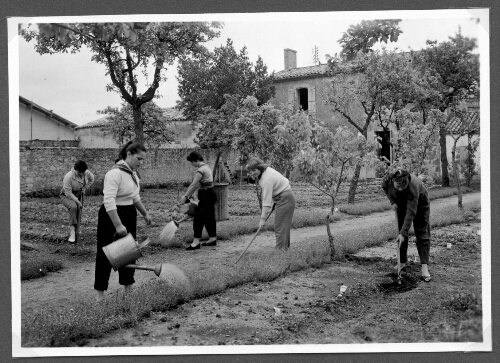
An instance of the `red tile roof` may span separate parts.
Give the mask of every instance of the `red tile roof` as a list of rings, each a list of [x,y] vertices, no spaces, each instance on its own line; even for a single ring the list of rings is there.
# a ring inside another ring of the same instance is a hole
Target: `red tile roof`
[[[452,118],[448,123],[447,128],[448,133],[453,134],[458,134],[464,130],[468,133],[469,132],[479,132],[480,122],[480,116],[479,111],[469,111],[465,120],[463,121],[456,117]]]
[[[325,65],[318,65],[306,67],[294,68],[278,72],[274,75],[276,81],[281,81],[289,79],[307,77],[312,77],[325,76],[328,70],[328,65],[324,64]]]

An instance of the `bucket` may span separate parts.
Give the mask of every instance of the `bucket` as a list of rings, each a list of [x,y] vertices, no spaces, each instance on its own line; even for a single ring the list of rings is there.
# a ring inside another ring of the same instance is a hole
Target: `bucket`
[[[130,233],[123,237],[104,247],[103,246],[103,250],[110,263],[115,271],[124,266],[133,262],[142,256],[139,246],[133,237]]]

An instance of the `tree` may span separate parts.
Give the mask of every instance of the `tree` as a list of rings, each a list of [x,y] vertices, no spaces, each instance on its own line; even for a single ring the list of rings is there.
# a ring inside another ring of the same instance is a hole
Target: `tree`
[[[351,25],[338,42],[342,46],[341,57],[344,60],[353,60],[360,51],[364,53],[372,52],[372,46],[376,43],[382,41],[387,44],[387,41],[393,42],[397,42],[399,36],[402,32],[398,25],[401,20],[391,19],[376,19],[374,20],[364,20],[359,24],[355,25]]]
[[[460,166],[465,178],[467,187],[470,187],[474,176],[479,174],[476,168],[475,156],[478,148],[480,144],[479,137],[474,140],[473,138],[475,134],[471,132],[467,134],[467,140],[466,155]]]
[[[248,96],[254,96],[258,101],[258,105],[264,104],[274,95],[273,74],[268,75],[267,67],[259,56],[255,66],[249,61],[246,48],[242,48],[239,53],[235,50],[232,41],[228,39],[225,46],[216,47],[212,53],[200,54],[196,57],[182,57],[178,66],[179,96],[178,107],[182,109],[187,118],[196,122],[199,115],[203,113],[206,106],[216,110],[220,109],[226,101],[225,95],[232,95],[239,101]]]
[[[141,118],[144,122],[143,127],[143,132],[144,136],[143,141],[148,148],[156,149],[164,144],[168,144],[176,140],[177,133],[168,122],[164,115],[164,111],[151,100],[141,108]],[[106,115],[109,121],[106,131],[120,146],[130,140],[135,139],[133,111],[131,104],[123,102],[120,108],[107,107],[107,108],[97,112]]]
[[[406,109],[396,111],[395,120],[398,124],[398,131],[395,136],[393,142],[394,157],[392,169],[405,169],[416,175],[426,174],[428,170],[425,161],[434,159],[434,154],[437,134],[436,131],[444,118],[446,116],[438,110],[431,110],[429,119],[427,123],[422,123],[422,114],[418,112],[412,112]]]
[[[436,88],[440,97],[436,100],[427,101],[432,104],[444,113],[453,103],[466,98],[472,95],[477,96],[479,93],[479,59],[478,55],[471,53],[477,46],[475,39],[462,36],[459,28],[459,32],[453,37],[449,37],[449,41],[442,42],[437,45],[437,41],[427,41],[427,48],[412,53],[414,66],[420,69],[426,69],[434,72],[439,80],[439,84]],[[441,154],[441,172],[442,186],[449,186],[448,164],[446,142],[447,128],[447,124],[441,124],[439,130]]]
[[[362,135],[357,136],[346,126],[340,126],[335,131],[318,121],[311,122],[307,117],[290,118],[278,131],[278,139],[288,139],[300,144],[300,151],[293,159],[294,166],[309,183],[331,199],[330,213],[326,216],[326,225],[330,246],[330,258],[333,259],[335,254],[334,240],[330,230],[331,217],[336,210],[335,205],[341,183],[345,181],[349,171],[357,164],[376,163],[377,159],[374,153],[369,150],[370,145]]]
[[[90,23],[38,24],[38,30],[21,29],[20,34],[28,41],[36,40],[35,49],[39,54],[47,54],[77,52],[83,47],[90,49],[93,54],[91,60],[106,67],[106,75],[110,76],[111,82],[107,87],[107,91],[116,91],[132,107],[136,140],[140,142],[144,142],[143,131],[144,121],[141,117],[141,106],[153,99],[160,83],[166,81],[164,71],[167,65],[172,65],[176,59],[187,54],[196,55],[207,52],[202,44],[219,35],[216,29],[220,28],[220,23],[194,22],[170,22],[168,23]],[[147,79],[149,66],[154,68],[152,81],[144,92],[139,92],[138,88],[139,80],[137,72],[140,70]]]
[[[361,53],[353,60],[349,62],[340,62],[334,59],[329,59],[330,74],[334,77],[327,85],[327,98],[326,102],[340,119],[353,127],[366,139],[369,126],[375,121],[379,122],[381,126],[388,130],[390,123],[399,122],[394,117],[398,111],[408,107],[414,107],[422,98],[433,99],[436,94],[432,85],[435,79],[415,69],[410,61],[404,54],[385,50],[366,53]],[[353,204],[362,165],[357,165],[353,174],[349,190],[348,202]]]
[[[450,131],[450,135],[453,139],[453,144],[451,153],[452,157],[452,163],[453,173],[457,184],[458,208],[463,209],[461,185],[459,167],[459,163],[456,156],[456,151],[458,140],[462,137],[479,131],[479,124],[469,123],[467,119],[468,109],[464,101],[459,103],[453,103],[450,107],[450,111],[448,119],[448,125],[452,119],[458,119],[457,127]]]

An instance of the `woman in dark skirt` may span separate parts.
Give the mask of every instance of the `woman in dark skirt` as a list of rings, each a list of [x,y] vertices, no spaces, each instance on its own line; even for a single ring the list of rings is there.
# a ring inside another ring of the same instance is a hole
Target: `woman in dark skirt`
[[[129,141],[121,150],[118,158],[114,167],[106,173],[104,181],[104,198],[98,214],[97,239],[97,248],[94,289],[96,290],[96,299],[100,302],[104,297],[104,292],[108,287],[108,283],[112,267],[102,248],[110,244],[115,240],[125,236],[129,233],[136,239],[137,209],[144,217],[147,224],[151,225],[151,219],[140,199],[140,179],[136,170],[141,166],[146,155],[146,149],[141,143]],[[130,291],[131,287],[134,282],[134,269],[122,268],[118,270],[119,276],[119,284],[124,286],[126,292]]]
[[[187,202],[194,192],[198,189],[198,206],[196,209],[193,221],[194,239],[190,246],[187,247],[186,250],[194,250],[200,248],[200,242],[203,228],[205,227],[209,236],[209,240],[201,245],[206,246],[216,246],[216,231],[215,206],[217,199],[216,195],[213,189],[213,176],[210,167],[204,161],[203,156],[194,150],[187,156],[187,160],[195,167],[198,168],[195,176],[191,184],[184,195],[179,202],[179,204]]]

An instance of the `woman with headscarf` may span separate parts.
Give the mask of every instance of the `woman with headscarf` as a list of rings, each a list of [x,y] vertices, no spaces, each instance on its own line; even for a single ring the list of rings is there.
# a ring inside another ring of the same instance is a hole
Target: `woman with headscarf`
[[[421,273],[422,279],[426,282],[430,282],[431,278],[428,268],[430,248],[430,203],[427,190],[418,177],[405,170],[398,170],[394,173],[385,176],[382,181],[382,187],[398,217],[398,229],[399,227],[398,242],[400,245],[400,264],[399,268],[405,268],[407,260],[408,234],[412,222],[416,238],[416,245],[421,265]]]
[[[263,227],[274,206],[275,212],[274,227],[276,238],[276,249],[288,250],[290,246],[290,232],[295,206],[295,197],[290,185],[289,180],[277,171],[266,164],[259,157],[251,157],[246,166],[248,173],[255,179],[257,179],[262,191],[261,195],[262,205],[261,218],[259,223],[259,227]]]
[[[82,205],[80,197],[90,188],[94,181],[94,176],[88,169],[86,162],[82,160],[76,161],[72,170],[67,173],[63,179],[63,186],[60,192],[60,198],[63,204],[68,210],[69,216],[68,221],[70,228],[70,235],[68,241],[72,243],[76,242],[76,226],[78,223],[78,212],[81,213]]]
[[[94,287],[98,301],[102,300],[108,287],[108,283],[112,267],[105,254],[103,248],[114,241],[131,233],[134,239],[136,238],[137,216],[137,209],[143,215],[147,225],[151,225],[151,218],[143,205],[139,194],[140,188],[140,178],[137,170],[142,164],[146,156],[146,148],[140,143],[130,141],[122,147],[115,165],[105,175],[103,192],[104,196],[103,203],[99,209],[97,231],[97,250],[95,270],[95,280]],[[130,291],[134,281],[134,269],[130,268],[118,268],[119,278],[119,284],[124,286],[126,293]]]

